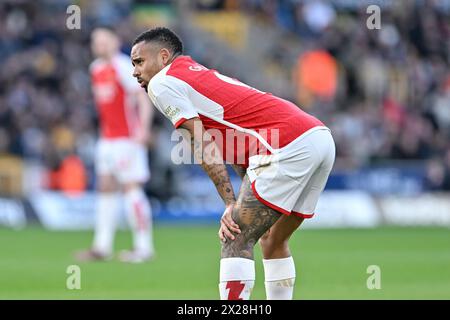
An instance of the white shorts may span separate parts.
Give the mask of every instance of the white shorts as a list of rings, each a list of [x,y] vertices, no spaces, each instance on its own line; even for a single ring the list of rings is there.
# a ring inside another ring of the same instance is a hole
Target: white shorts
[[[280,148],[278,153],[269,155],[256,155],[249,158],[249,166],[247,171],[255,197],[264,204],[279,212],[288,215],[293,214],[305,218],[311,218],[314,213],[319,197],[325,186],[335,160],[335,145],[329,129],[321,126],[309,130],[284,147]]]
[[[120,138],[116,139],[100,139],[97,144],[96,157],[96,175],[113,175],[119,183],[129,183],[134,182],[145,183],[150,177],[150,173],[146,148],[133,140],[125,138]]]

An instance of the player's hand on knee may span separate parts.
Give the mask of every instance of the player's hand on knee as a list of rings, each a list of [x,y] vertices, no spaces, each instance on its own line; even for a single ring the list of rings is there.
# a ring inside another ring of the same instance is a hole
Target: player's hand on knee
[[[225,227],[221,224],[220,228],[219,229],[218,235],[221,242],[224,243],[227,241],[227,236],[225,236],[225,232],[231,233],[228,231],[226,231],[226,227]]]
[[[227,238],[228,239],[234,240],[235,238],[234,234],[233,233],[237,234],[241,233],[241,231],[238,224],[233,221],[232,217],[232,213],[234,206],[234,204],[232,204],[227,206],[223,214],[220,222],[221,226],[219,230],[219,237],[222,242],[225,242]]]
[[[221,242],[225,242],[229,239],[231,240],[235,240],[235,237],[232,232],[228,229],[226,225],[221,223],[221,226],[219,230],[218,235],[221,241]]]

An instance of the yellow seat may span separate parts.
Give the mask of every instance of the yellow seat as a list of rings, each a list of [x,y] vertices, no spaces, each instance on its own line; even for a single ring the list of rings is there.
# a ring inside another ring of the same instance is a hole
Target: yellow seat
[[[0,194],[8,196],[21,196],[23,190],[22,186],[23,168],[23,160],[19,157],[8,154],[0,154]]]

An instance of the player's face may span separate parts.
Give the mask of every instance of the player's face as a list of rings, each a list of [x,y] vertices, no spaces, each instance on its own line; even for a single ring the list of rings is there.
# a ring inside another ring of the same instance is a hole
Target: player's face
[[[133,75],[137,80],[141,87],[147,89],[148,84],[151,79],[160,71],[166,66],[169,60],[170,56],[170,52],[166,49],[152,43],[140,42],[133,46],[131,53],[131,58],[134,69]]]
[[[118,50],[119,46],[119,42],[117,36],[112,33],[111,31],[99,28],[99,29],[94,30],[91,36],[91,47],[93,54],[97,57],[107,59],[111,58]]]

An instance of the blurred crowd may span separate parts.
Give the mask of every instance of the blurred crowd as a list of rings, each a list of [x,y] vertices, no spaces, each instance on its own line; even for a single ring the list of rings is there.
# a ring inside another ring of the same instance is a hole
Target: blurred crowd
[[[90,86],[89,66],[93,59],[90,49],[90,31],[96,26],[114,26],[123,42],[123,51],[129,54],[131,42],[141,30],[133,22],[130,15],[132,1],[77,1],[82,10],[81,30],[71,30],[65,25],[69,15],[65,10],[71,5],[71,1],[0,1],[0,59],[2,63],[0,70],[0,156],[10,155],[27,161],[27,165],[34,163],[47,169],[39,176],[44,187],[55,189],[91,189],[95,186],[94,163],[95,146],[98,135],[98,119]],[[159,184],[159,188],[154,188],[163,199],[172,188],[161,187],[165,183],[171,183],[164,176],[158,180],[158,174],[167,174],[168,166],[156,171],[152,181]],[[157,114],[152,137],[153,143],[157,138],[161,121]],[[161,161],[154,159],[153,163],[157,166]],[[154,146],[151,142],[149,147],[150,153]]]
[[[442,6],[446,1],[416,1],[381,2],[387,5],[381,9],[381,30],[371,30],[365,26],[368,15],[364,6],[354,8],[342,6],[347,1],[269,0],[231,1],[247,13],[270,24],[277,25],[300,42],[304,52],[322,52],[329,55],[329,61],[336,64],[336,86],[324,94],[313,90],[308,97],[292,94],[301,106],[318,116],[332,129],[337,145],[338,167],[358,168],[394,160],[420,161],[427,170],[427,183],[430,189],[450,189],[450,5]],[[83,7],[82,32],[76,32],[65,27],[67,16],[66,9],[72,1],[30,1],[19,0],[0,2],[0,115],[0,154],[7,154],[43,164],[53,173],[58,172],[65,160],[76,155],[83,164],[86,188],[94,186],[93,157],[97,132],[97,117],[93,103],[88,68],[92,59],[89,43],[90,30],[96,25],[106,24],[114,26],[123,40],[125,53],[130,50],[129,45],[140,30],[135,24],[130,14],[133,4],[132,0],[102,1],[76,1]],[[289,72],[293,69],[287,42],[279,41],[274,43],[271,59]],[[159,186],[171,175],[170,167],[152,151],[157,142],[155,137],[149,147],[153,166],[162,166],[156,172],[164,172],[164,177],[152,181]],[[156,113],[154,136],[168,135],[169,127]],[[58,188],[57,183],[49,176],[48,187]],[[170,190],[170,186],[166,188],[157,187],[154,191]],[[76,162],[71,161],[68,166],[76,166]]]
[[[301,106],[316,114],[331,127],[337,144],[338,166],[350,168],[376,165],[391,160],[407,160],[411,163],[415,161],[426,166],[428,188],[450,190],[450,1],[368,1],[252,0],[244,3],[246,10],[261,20],[278,25],[285,31],[287,37],[298,39],[304,51],[299,60],[299,68],[317,70],[317,76],[323,85],[327,85],[325,73],[337,78],[335,91],[322,93],[318,90],[309,97],[299,95],[298,100]],[[275,42],[270,57],[287,71],[293,62],[285,41]],[[336,67],[336,72],[324,72],[324,59],[318,60],[322,64],[315,69],[311,64],[301,65],[302,58],[312,62],[310,52],[327,54]],[[366,12],[368,5],[379,3],[380,29],[371,29],[374,20],[368,19],[375,11]],[[300,94],[308,90],[303,83],[299,87]]]

